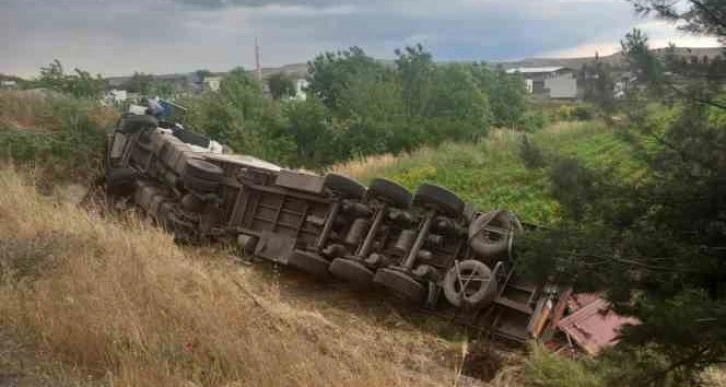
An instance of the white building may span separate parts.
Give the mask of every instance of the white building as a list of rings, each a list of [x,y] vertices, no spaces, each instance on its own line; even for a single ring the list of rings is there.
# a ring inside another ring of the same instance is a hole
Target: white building
[[[222,77],[218,76],[208,76],[203,79],[203,86],[205,90],[207,90],[215,92],[219,91],[222,79]]]
[[[302,78],[301,79],[297,79],[295,83],[295,94],[294,98],[302,101],[306,100],[306,90],[309,84],[309,83],[306,79]]]
[[[17,87],[17,82],[13,80],[3,80],[1,81],[0,82],[0,88],[13,88]]]
[[[128,98],[128,93],[126,90],[122,90],[112,89],[109,93],[109,98],[112,102],[116,103],[120,103],[126,101]]]
[[[534,67],[528,68],[524,67],[507,70],[507,73],[519,73],[524,77],[528,91],[533,94],[542,97],[556,99],[576,99],[578,94],[577,91],[577,79],[575,73],[572,69],[564,67]]]

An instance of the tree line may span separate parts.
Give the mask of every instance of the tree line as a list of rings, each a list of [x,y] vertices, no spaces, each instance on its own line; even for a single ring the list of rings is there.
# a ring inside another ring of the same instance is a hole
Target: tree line
[[[284,164],[315,168],[371,154],[407,152],[425,145],[436,145],[444,141],[471,141],[486,135],[491,126],[530,128],[527,92],[522,77],[482,63],[450,64],[436,64],[431,54],[419,45],[396,51],[396,60],[392,63],[381,62],[369,56],[359,47],[321,54],[308,63],[308,77],[307,98],[303,101],[280,98],[292,94],[290,80],[278,75],[269,85],[273,99],[264,98],[262,86],[241,68],[229,72],[223,79],[219,93],[207,93],[182,99],[181,103],[189,108],[186,122],[190,128],[201,131],[241,152],[252,153]]]

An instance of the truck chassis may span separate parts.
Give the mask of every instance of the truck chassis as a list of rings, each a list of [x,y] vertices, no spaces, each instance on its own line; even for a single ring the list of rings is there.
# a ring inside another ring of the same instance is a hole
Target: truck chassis
[[[422,183],[414,193],[388,179],[375,179],[367,186],[343,175],[331,173],[324,176],[289,170],[251,156],[210,151],[210,140],[177,126],[167,124],[150,115],[125,114],[108,137],[106,180],[107,195],[112,202],[126,201],[141,209],[158,224],[173,234],[178,242],[195,243],[234,241],[244,255],[255,256],[300,270],[322,279],[343,281],[362,291],[377,288],[406,303],[448,314],[469,325],[478,327],[495,337],[523,341],[552,333],[551,312],[559,302],[557,289],[538,287],[522,282],[514,270],[513,239],[523,231],[516,217],[505,211],[480,212],[444,187]]]

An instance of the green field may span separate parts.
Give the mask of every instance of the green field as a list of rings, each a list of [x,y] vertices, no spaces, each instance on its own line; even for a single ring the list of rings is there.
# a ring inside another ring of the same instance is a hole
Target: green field
[[[445,186],[483,210],[498,208],[513,210],[524,221],[536,223],[552,223],[560,217],[558,205],[549,193],[550,186],[547,168],[527,169],[518,154],[524,133],[501,130],[492,132],[488,138],[474,144],[447,143],[435,148],[425,148],[407,155],[397,157],[383,156],[337,166],[332,170],[352,175],[365,181],[378,177],[386,177],[399,182],[413,190],[420,182],[431,182]],[[583,160],[586,165],[598,168],[607,166],[622,175],[633,175],[639,170],[638,162],[631,157],[625,142],[603,124],[594,122],[572,122],[555,124],[530,136],[532,142],[546,154],[568,155]]]

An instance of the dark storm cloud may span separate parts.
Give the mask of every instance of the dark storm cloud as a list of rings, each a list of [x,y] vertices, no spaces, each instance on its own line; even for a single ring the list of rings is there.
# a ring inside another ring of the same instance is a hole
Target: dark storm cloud
[[[9,2],[0,0],[0,71],[28,75],[57,57],[68,67],[78,67],[106,74],[124,74],[136,70],[156,73],[194,70],[200,68],[223,70],[239,65],[251,66],[255,36],[260,40],[263,64],[274,65],[305,61],[320,52],[358,45],[376,57],[392,57],[394,48],[421,42],[440,59],[494,60],[531,56],[599,42],[616,42],[638,21],[627,2],[618,0],[357,0],[269,0],[22,0]]]
[[[187,5],[206,8],[223,8],[239,6],[250,7],[258,7],[279,5],[284,6],[299,6],[314,7],[316,8],[337,5],[344,3],[363,3],[363,2],[347,0],[349,1],[323,0],[240,0],[173,0],[176,2]]]

